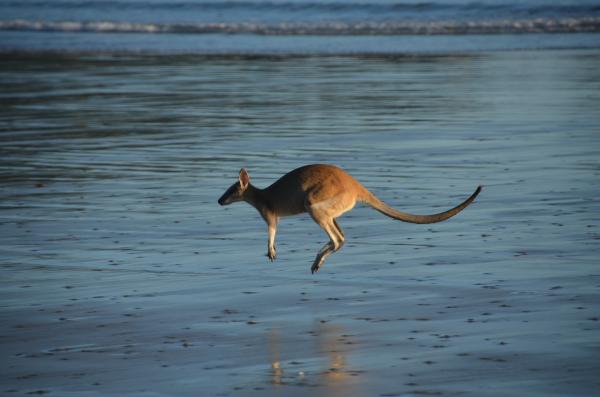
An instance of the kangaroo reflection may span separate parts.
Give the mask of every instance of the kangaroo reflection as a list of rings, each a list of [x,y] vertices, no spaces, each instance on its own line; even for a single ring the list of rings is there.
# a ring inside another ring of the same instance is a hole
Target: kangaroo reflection
[[[324,324],[319,322],[316,327],[318,335],[317,340],[317,353],[323,357],[327,357],[328,365],[323,374],[328,383],[340,383],[346,381],[348,377],[346,370],[346,355],[348,352],[348,335],[344,335],[342,327],[338,325],[331,325],[327,323]]]
[[[353,344],[350,335],[346,335],[342,326],[316,321],[313,328],[309,333],[310,338],[300,342],[305,346],[301,352],[302,356],[295,361],[294,358],[281,353],[286,350],[286,343],[292,342],[285,340],[285,332],[278,329],[272,329],[269,334],[270,368],[271,383],[275,385],[297,384],[301,383],[327,387],[327,396],[345,396],[350,390],[346,387],[352,383],[351,379],[361,371],[353,371],[348,368],[347,357]],[[306,363],[303,359],[310,359],[310,363]],[[318,359],[315,365],[314,356]],[[293,342],[298,344],[298,339]],[[282,341],[282,332],[284,336]]]
[[[271,367],[272,383],[278,385],[282,384],[282,380],[283,370],[281,369],[280,358],[280,336],[279,329],[271,329],[269,336],[269,344]]]

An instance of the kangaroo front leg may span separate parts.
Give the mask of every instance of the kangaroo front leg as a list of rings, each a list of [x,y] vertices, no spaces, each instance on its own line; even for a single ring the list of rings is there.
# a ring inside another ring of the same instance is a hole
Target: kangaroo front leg
[[[272,263],[274,261],[276,257],[275,240],[276,231],[277,227],[276,223],[269,223],[268,226],[268,250],[267,255],[269,259],[270,259]]]

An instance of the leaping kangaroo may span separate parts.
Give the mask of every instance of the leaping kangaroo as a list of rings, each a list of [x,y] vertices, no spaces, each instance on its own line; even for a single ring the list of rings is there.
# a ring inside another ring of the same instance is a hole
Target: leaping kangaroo
[[[335,219],[353,208],[357,202],[363,203],[392,218],[406,222],[421,224],[441,222],[455,215],[471,204],[483,188],[479,185],[475,192],[461,204],[447,211],[431,215],[415,215],[398,211],[385,204],[345,171],[333,165],[315,164],[301,167],[289,172],[265,189],[256,188],[251,184],[248,172],[244,169],[240,169],[239,178],[218,200],[219,205],[226,205],[239,201],[244,201],[256,208],[267,224],[268,228],[268,250],[267,255],[272,262],[276,258],[275,237],[279,218],[307,212],[318,225],[326,232],[330,239],[319,251],[311,267],[311,273],[317,272],[330,254],[339,250],[345,242],[344,234]]]

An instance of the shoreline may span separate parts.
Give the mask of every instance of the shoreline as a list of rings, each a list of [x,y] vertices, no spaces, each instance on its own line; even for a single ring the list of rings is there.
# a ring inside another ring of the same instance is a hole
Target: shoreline
[[[208,34],[204,35],[184,34],[155,35],[151,34],[129,33],[19,32],[15,31],[0,31],[0,55],[13,54],[67,54],[71,56],[80,56],[103,54],[169,56],[196,55],[210,57],[309,57],[354,56],[387,57],[415,56],[433,54],[470,54],[491,52],[584,49],[599,49],[600,33],[538,33],[485,35],[357,36],[270,36],[246,34]]]
[[[386,59],[394,60],[426,58],[453,58],[483,56],[490,54],[538,52],[548,51],[553,52],[584,51],[594,52],[600,50],[600,46],[596,47],[580,46],[582,47],[555,47],[475,50],[470,51],[406,52],[328,52],[324,53],[316,52],[250,52],[207,52],[185,51],[131,50],[63,50],[13,49],[0,49],[0,59],[8,60],[12,59],[23,60],[46,58],[71,59],[83,57],[127,58],[131,57],[140,58],[171,59],[175,61],[193,58],[211,60],[278,60],[315,58]]]

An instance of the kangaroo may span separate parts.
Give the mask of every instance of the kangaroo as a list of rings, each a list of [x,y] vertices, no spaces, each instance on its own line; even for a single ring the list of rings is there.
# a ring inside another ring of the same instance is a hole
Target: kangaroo
[[[471,204],[483,188],[479,185],[475,192],[461,204],[447,211],[431,215],[415,215],[398,211],[385,204],[345,171],[333,165],[315,164],[301,167],[289,172],[265,189],[256,188],[251,184],[248,172],[242,168],[239,174],[239,180],[235,183],[219,198],[218,203],[223,206],[240,201],[244,201],[256,208],[267,224],[268,228],[268,247],[267,256],[272,261],[276,259],[275,237],[279,218],[307,212],[318,225],[326,232],[330,239],[319,251],[311,267],[311,273],[315,273],[322,267],[325,260],[330,254],[339,250],[345,242],[344,233],[335,219],[353,208],[357,202],[363,203],[392,218],[406,222],[421,224],[441,222],[455,215]]]

